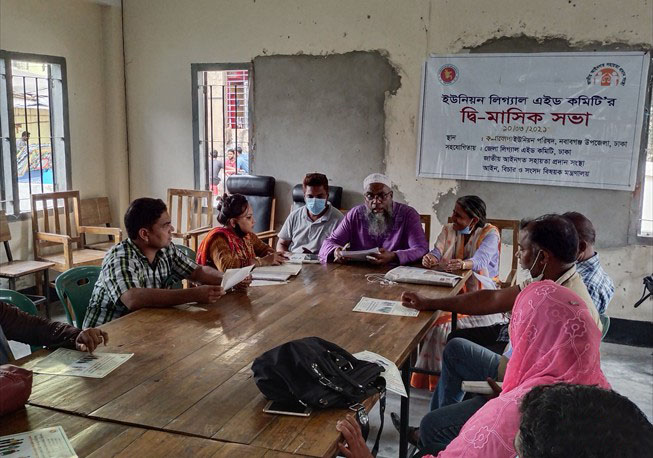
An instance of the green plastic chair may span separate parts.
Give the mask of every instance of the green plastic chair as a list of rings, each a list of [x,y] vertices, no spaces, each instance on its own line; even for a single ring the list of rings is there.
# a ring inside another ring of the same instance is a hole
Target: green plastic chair
[[[188,247],[184,245],[179,244],[175,244],[175,247],[189,258],[195,261],[196,259],[196,255],[195,251]],[[183,289],[183,281],[178,281],[173,283],[168,287],[171,289]]]
[[[55,282],[55,288],[58,296],[63,306],[69,324],[77,327],[82,328],[89,301],[93,291],[96,282],[101,272],[101,267],[97,266],[84,266],[80,267],[74,267],[59,275]],[[70,309],[71,308],[74,315],[74,324]]]
[[[33,316],[38,316],[38,311],[34,303],[26,296],[16,291],[5,289],[0,289],[0,301],[14,306],[26,313]],[[33,352],[43,348],[42,346],[38,346],[30,345],[32,353]]]
[[[610,326],[610,317],[606,315],[599,315],[602,326],[602,335],[601,340],[603,340],[607,334]]]

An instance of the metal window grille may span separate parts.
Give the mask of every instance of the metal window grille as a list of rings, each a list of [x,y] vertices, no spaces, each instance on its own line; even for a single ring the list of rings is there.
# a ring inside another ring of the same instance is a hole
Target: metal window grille
[[[0,145],[2,151],[0,169],[0,206],[9,216],[31,211],[31,194],[66,189],[69,179],[67,131],[65,93],[65,60],[56,57],[57,62],[50,62],[46,56],[23,55],[4,52],[0,56]]]

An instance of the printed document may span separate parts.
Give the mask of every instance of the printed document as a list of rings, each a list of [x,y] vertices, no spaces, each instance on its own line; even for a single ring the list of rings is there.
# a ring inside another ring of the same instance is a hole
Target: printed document
[[[60,348],[55,351],[37,363],[31,370],[36,373],[94,378],[102,378],[124,363],[134,355],[133,353],[121,354],[96,352],[92,354],[68,349]]]
[[[304,253],[285,253],[288,258],[287,263],[294,264],[319,264],[320,262],[318,256],[314,254]]]
[[[18,434],[0,437],[0,456],[14,456],[18,458],[76,458],[77,456],[64,431],[60,425],[52,427],[39,429]]]
[[[244,280],[250,273],[255,266],[252,265],[237,269],[228,269],[224,272],[221,286],[225,291],[225,292],[232,288]]]
[[[398,282],[419,284],[447,286],[451,287],[455,286],[462,277],[454,274],[415,267],[403,266],[399,266],[386,273],[385,278],[392,281]]]
[[[407,393],[401,377],[401,374],[395,363],[380,355],[369,351],[363,351],[352,355],[356,358],[365,361],[376,363],[384,368],[384,372],[380,375],[386,379],[386,389],[399,395],[407,398]]]
[[[395,301],[378,299],[363,297],[354,308],[353,311],[358,312],[363,312],[379,314],[414,317],[418,316],[419,311],[414,309],[408,308],[403,306],[400,301]]]
[[[261,280],[284,281],[288,280],[292,276],[297,275],[301,271],[302,265],[300,264],[290,264],[286,263],[278,266],[255,267],[251,274],[254,280]]]
[[[374,249],[352,251],[348,250],[341,251],[341,255],[347,260],[360,261],[368,261],[367,257],[371,255],[380,253],[379,248],[372,248]]]

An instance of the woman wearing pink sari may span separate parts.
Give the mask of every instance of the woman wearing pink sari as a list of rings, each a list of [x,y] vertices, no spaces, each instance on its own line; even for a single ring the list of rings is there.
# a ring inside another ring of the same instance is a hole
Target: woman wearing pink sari
[[[466,422],[458,436],[439,454],[438,458],[455,457],[482,457],[515,458],[514,440],[520,421],[519,405],[523,396],[534,386],[552,384],[559,382],[586,385],[595,385],[608,389],[609,385],[601,370],[599,349],[601,337],[601,332],[596,325],[587,307],[579,297],[568,289],[548,280],[531,284],[518,296],[512,315],[510,330],[513,353],[507,367],[501,394],[488,402]],[[437,414],[437,410],[429,414]]]

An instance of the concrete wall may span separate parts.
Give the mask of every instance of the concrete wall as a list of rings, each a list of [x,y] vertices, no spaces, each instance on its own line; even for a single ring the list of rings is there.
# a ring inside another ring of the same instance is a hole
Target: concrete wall
[[[66,58],[68,88],[72,189],[80,190],[82,197],[110,196],[115,225],[128,200],[124,95],[121,18],[120,8],[107,6],[84,0],[1,0],[0,5],[0,48],[9,51],[58,56]],[[30,219],[11,223],[12,251],[16,259],[26,259],[32,255],[32,236]],[[19,287],[31,285],[31,278],[24,278]]]

